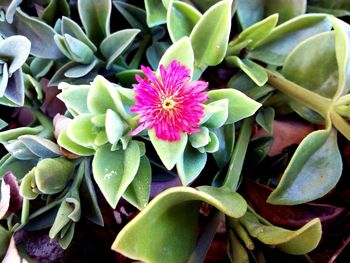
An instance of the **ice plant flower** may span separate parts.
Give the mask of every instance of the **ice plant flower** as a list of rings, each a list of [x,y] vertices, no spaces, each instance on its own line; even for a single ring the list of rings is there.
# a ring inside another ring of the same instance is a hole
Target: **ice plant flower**
[[[204,106],[201,104],[208,100],[207,93],[202,91],[208,86],[208,83],[203,81],[191,81],[190,74],[191,71],[174,59],[166,69],[162,64],[160,67],[160,75],[159,79],[149,67],[140,66],[146,76],[144,79],[138,75],[136,77],[138,84],[133,85],[136,95],[136,104],[131,108],[131,112],[140,115],[138,122],[140,125],[130,135],[135,135],[145,129],[155,129],[155,133],[157,138],[168,141],[176,141],[181,139],[181,133],[192,133],[199,132],[199,122],[204,116]]]

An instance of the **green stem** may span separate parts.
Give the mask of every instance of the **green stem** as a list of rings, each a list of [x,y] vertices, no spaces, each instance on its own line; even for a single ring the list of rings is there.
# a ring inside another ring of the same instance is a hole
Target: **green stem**
[[[143,55],[145,51],[149,41],[151,40],[151,36],[147,34],[145,36],[132,60],[130,63],[129,68],[133,69],[138,68],[139,68],[140,63]]]
[[[235,192],[237,189],[245,157],[248,146],[250,139],[253,122],[253,117],[249,117],[244,120],[241,127],[239,136],[236,144],[234,150],[233,155],[230,162],[228,170],[223,187],[224,188],[228,188],[232,191]]]
[[[21,224],[25,224],[28,220],[30,209],[30,200],[26,198],[23,198],[22,206],[21,217]]]
[[[268,75],[268,83],[273,87],[282,92],[293,99],[294,99],[308,107],[317,112],[326,119],[332,104],[331,100],[319,95],[296,84],[281,77],[266,69],[265,69]]]
[[[338,131],[342,134],[349,140],[350,140],[350,124],[343,118],[334,110],[330,111],[330,116],[332,124],[335,126]]]
[[[33,110],[33,114],[34,114],[36,118],[45,129],[42,133],[41,135],[44,137],[51,138],[53,137],[54,130],[53,121],[47,116],[39,110]]]

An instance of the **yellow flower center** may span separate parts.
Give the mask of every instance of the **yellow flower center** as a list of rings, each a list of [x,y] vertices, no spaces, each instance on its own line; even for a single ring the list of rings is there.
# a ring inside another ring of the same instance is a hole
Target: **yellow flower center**
[[[169,110],[173,108],[175,105],[176,104],[174,100],[171,99],[173,98],[166,98],[162,101],[162,105],[163,109]]]

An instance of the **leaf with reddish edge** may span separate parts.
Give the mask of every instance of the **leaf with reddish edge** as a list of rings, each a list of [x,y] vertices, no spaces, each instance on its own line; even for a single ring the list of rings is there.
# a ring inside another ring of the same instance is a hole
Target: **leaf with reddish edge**
[[[5,218],[7,218],[10,214],[15,213],[19,211],[22,205],[22,198],[19,193],[19,186],[16,177],[11,173],[13,172],[9,172],[5,173],[2,179],[1,190],[0,211],[0,219]]]
[[[245,194],[244,195],[247,201],[254,209],[257,213],[274,225],[276,225],[288,228],[299,228],[314,218],[319,217],[323,226],[326,227],[334,223],[337,219],[345,214],[347,208],[324,204],[309,203],[293,206],[272,205],[265,202],[268,196],[269,196],[273,189],[265,185],[247,179],[244,183]]]

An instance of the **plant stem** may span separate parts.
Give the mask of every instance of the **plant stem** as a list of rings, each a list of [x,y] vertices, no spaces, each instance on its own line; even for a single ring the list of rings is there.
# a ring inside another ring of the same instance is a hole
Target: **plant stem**
[[[330,112],[330,116],[332,124],[335,126],[338,131],[342,134],[350,141],[350,124],[343,118],[334,110],[333,110],[331,111]]]
[[[145,36],[132,60],[130,63],[129,67],[130,69],[134,69],[139,68],[139,67],[141,60],[142,57],[145,51],[149,41],[151,40],[151,36],[147,34]]]
[[[308,107],[317,112],[326,119],[329,111],[331,107],[332,103],[331,99],[326,98],[315,93],[300,86],[277,75],[266,69],[265,69],[268,75],[268,83],[273,87],[282,92],[293,99],[294,99]]]
[[[21,217],[21,224],[25,224],[28,220],[30,209],[30,200],[26,198],[23,198],[22,206]]]
[[[237,189],[245,157],[248,146],[250,139],[253,122],[254,118],[252,117],[244,119],[241,127],[240,132],[236,145],[235,144],[233,155],[230,162],[228,170],[223,187],[229,188],[231,191],[235,192]]]

